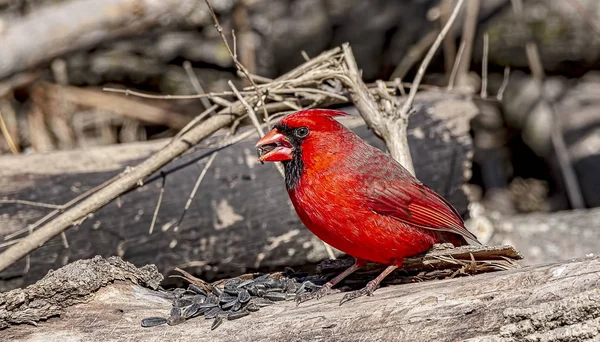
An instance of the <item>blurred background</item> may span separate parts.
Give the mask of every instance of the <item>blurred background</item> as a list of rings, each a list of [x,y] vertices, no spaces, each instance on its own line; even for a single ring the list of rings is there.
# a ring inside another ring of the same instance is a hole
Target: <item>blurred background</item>
[[[2,251],[27,233],[26,227],[53,209],[6,201],[18,199],[61,205],[151,154],[210,104],[206,101],[150,99],[103,91],[103,87],[141,91],[150,94],[196,94],[195,78],[205,92],[229,91],[228,79],[240,87],[245,86],[223,44],[203,0],[165,0],[159,4],[144,0],[0,0],[0,200],[0,244]],[[510,0],[467,0],[452,30],[430,64],[423,84],[471,98],[478,111],[469,121],[469,165],[464,175],[467,203],[459,205],[470,226],[485,243],[513,243],[526,257],[522,264],[548,262],[600,252],[600,184],[600,3],[596,0],[523,0],[521,8]],[[313,264],[327,256],[323,246],[302,227],[290,206],[282,205],[274,215],[272,207],[283,197],[281,178],[269,167],[258,168],[250,140],[244,147],[223,153],[223,162],[211,170],[184,223],[173,227],[203,163],[197,163],[169,179],[155,233],[147,233],[161,185],[157,181],[119,199],[0,275],[0,291],[26,285],[65,263],[97,254],[118,255],[137,264],[156,263],[165,274],[177,265],[209,280],[250,271]],[[326,50],[350,42],[366,83],[381,79],[411,81],[421,61],[454,6],[454,0],[212,0],[227,37],[235,29],[238,57],[251,73],[273,79]],[[485,65],[488,101],[481,101],[482,69]],[[459,69],[452,90],[447,87],[455,63]],[[265,210],[244,203],[265,201]],[[254,182],[257,172],[270,179]],[[531,66],[531,53],[537,55],[539,63]],[[484,35],[489,42],[484,64]]]

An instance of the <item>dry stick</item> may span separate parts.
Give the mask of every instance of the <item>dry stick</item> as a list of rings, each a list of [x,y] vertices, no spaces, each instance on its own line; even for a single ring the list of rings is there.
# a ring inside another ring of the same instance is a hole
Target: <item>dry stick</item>
[[[255,82],[265,84],[273,82],[273,79],[249,73],[250,76]],[[242,72],[238,70],[236,74],[239,76],[244,77],[246,76]]]
[[[480,96],[484,99],[487,98],[488,71],[488,65],[489,43],[489,35],[486,31],[483,37],[483,47],[482,70],[482,80]]]
[[[189,61],[185,61],[183,64],[183,67],[189,79],[197,94],[204,94],[205,92],[200,83]],[[206,110],[207,109],[211,107],[211,106],[210,102],[205,98],[203,96],[200,100]]]
[[[121,93],[127,96],[134,96],[142,98],[168,100],[180,100],[210,98],[214,102],[224,107],[229,106],[231,103],[223,103],[224,99],[220,98],[222,96],[229,96],[234,97],[237,95],[232,91],[227,91],[216,93],[212,92],[208,93],[192,95],[158,95],[148,94],[128,89],[121,89],[105,87],[102,91],[117,93]],[[345,101],[348,99],[342,95],[327,92],[320,89],[302,87],[300,88],[295,88],[277,89],[269,90],[269,94],[291,94],[299,92],[307,92],[325,95]],[[255,91],[238,91],[242,95],[254,95]],[[269,83],[264,85],[269,86]]]
[[[542,102],[546,104],[549,111],[553,118],[551,137],[552,144],[557,157],[566,188],[568,197],[572,207],[575,209],[584,208],[585,204],[578,179],[572,165],[564,139],[562,132],[558,123],[558,116],[551,102],[546,99],[546,95],[543,87],[544,72],[542,63],[535,43],[532,39],[531,34],[527,30],[527,35],[526,54],[528,59],[528,63],[541,96]],[[514,12],[520,26],[525,29],[523,14],[523,5],[522,0],[511,0]]]
[[[156,207],[154,211],[153,216],[151,223],[150,229],[149,230],[149,234],[152,234],[154,229],[159,211],[161,206],[164,193],[165,189],[166,179],[166,175],[162,175],[162,180],[161,187]]]
[[[510,73],[510,68],[509,66],[505,66],[504,71],[503,80],[501,85],[499,89],[496,97],[498,101],[502,101],[503,95],[508,85]]]
[[[199,122],[210,114],[214,111],[220,106],[216,105],[213,105],[208,108],[203,112],[197,116],[191,121],[183,128],[181,130],[173,139],[173,141],[177,139],[187,132]]]
[[[228,83],[232,90],[236,95],[238,99],[244,106],[259,135],[260,138],[264,137],[264,133],[262,128],[253,109],[248,103],[242,96],[232,82],[228,80]],[[285,172],[281,163],[275,163],[276,167],[281,175],[285,178]],[[265,119],[269,120],[268,115]],[[267,127],[269,124],[267,121]]]
[[[390,139],[397,141],[392,145],[397,151],[390,149],[392,156],[410,172],[414,176],[415,172],[410,151],[408,144],[407,128],[412,106],[420,83],[428,66],[444,38],[451,28],[462,6],[464,0],[459,0],[446,24],[442,29],[423,60],[414,79],[407,99],[398,113],[395,127],[389,131]]]
[[[53,218],[60,213],[74,205],[80,201],[84,198],[89,196],[93,194],[101,189],[111,183],[122,175],[122,173],[118,175],[89,190],[80,195],[73,199],[51,212],[32,224],[28,226],[10,234],[4,237],[4,240],[8,240],[14,238],[14,237],[29,231],[32,231],[49,220]],[[19,201],[18,199],[13,201]]]
[[[468,2],[466,8],[466,15],[463,27],[462,39],[465,43],[464,57],[459,65],[457,76],[457,81],[458,87],[465,87],[468,83],[468,75],[470,68],[473,45],[475,36],[480,5],[480,0],[467,0]],[[468,92],[472,93],[471,88]]]
[[[6,199],[0,199],[0,204],[22,204],[32,206],[47,208],[52,209],[61,209],[63,205],[58,205],[40,202],[31,201],[16,199],[12,200]]]
[[[20,153],[14,142],[7,127],[3,118],[2,112],[0,112],[0,129],[12,153],[16,155]]]
[[[228,83],[229,86],[237,97],[239,101],[243,104],[253,124],[258,133],[260,138],[264,137],[264,132],[253,109],[237,89],[231,80],[229,80]]]
[[[450,72],[455,64],[456,56],[456,41],[453,29],[451,30],[445,38],[443,42],[443,47],[445,67],[446,74],[449,80]],[[442,27],[445,25],[449,18],[454,0],[442,0],[440,7],[440,26]]]
[[[212,164],[218,153],[219,152],[215,151],[211,155],[205,165],[198,177],[194,186],[187,200],[183,211],[178,221],[175,226],[175,231],[179,230],[180,225],[184,219],[187,212],[190,207],[198,189],[200,185],[208,170]]]
[[[243,73],[254,88],[258,97],[259,102],[262,98],[263,104],[263,113],[265,121],[269,123],[268,117],[268,113],[265,106],[263,95],[245,67],[237,58],[237,54],[232,51],[225,36],[223,32],[223,28],[221,27],[215,12],[209,0],[205,0],[215,24],[215,27],[219,33],[225,46],[235,65],[237,69]]]
[[[424,36],[415,44],[411,46],[407,53],[392,73],[390,77],[390,81],[396,78],[404,78],[406,75],[419,60],[425,52],[432,44],[435,40],[439,33],[438,30],[432,30]]]
[[[151,174],[176,157],[180,155],[197,143],[223,127],[230,124],[234,121],[235,116],[226,109],[221,113],[208,119],[202,124],[196,127],[146,160],[112,183],[65,212],[34,232],[29,236],[0,254],[0,272],[4,270],[17,261],[42,245],[90,213],[94,212],[103,207],[122,193],[135,186],[138,182]],[[233,112],[239,113],[241,106],[237,106]]]
[[[65,233],[63,230],[60,234],[61,236],[64,248],[67,249],[69,248],[69,244]]]
[[[459,0],[453,11],[448,21],[441,31],[422,62],[416,75],[414,80],[407,100],[404,104],[400,112],[401,116],[407,117],[413,102],[416,95],[417,90],[422,79],[428,66],[440,45],[446,35],[451,28],[465,0]]]
[[[451,91],[453,89],[455,82],[456,77],[458,70],[458,68],[462,59],[462,58],[466,44],[463,40],[459,47],[459,48],[456,59],[451,72],[450,77],[448,82],[447,91]]]

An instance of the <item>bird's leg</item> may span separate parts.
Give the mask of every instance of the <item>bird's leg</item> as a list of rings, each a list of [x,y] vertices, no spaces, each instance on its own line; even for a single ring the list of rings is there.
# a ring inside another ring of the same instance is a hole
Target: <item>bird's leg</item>
[[[395,270],[400,267],[402,263],[401,262],[394,265],[388,266],[383,272],[374,279],[367,283],[365,287],[359,290],[353,291],[346,294],[341,300],[339,306],[346,302],[365,295],[371,296],[385,277]]]
[[[316,291],[299,295],[296,298],[297,305],[301,303],[315,298],[319,299],[328,294],[332,293],[332,287],[357,270],[366,264],[366,260],[356,259],[355,260],[354,264],[334,278],[326,283],[321,288]]]

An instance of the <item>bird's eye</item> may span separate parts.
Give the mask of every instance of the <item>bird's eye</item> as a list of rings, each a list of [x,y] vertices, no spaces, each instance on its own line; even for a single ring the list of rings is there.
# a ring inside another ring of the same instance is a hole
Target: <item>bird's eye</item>
[[[306,137],[309,133],[309,129],[306,127],[300,127],[295,130],[295,134],[298,138],[302,138]]]

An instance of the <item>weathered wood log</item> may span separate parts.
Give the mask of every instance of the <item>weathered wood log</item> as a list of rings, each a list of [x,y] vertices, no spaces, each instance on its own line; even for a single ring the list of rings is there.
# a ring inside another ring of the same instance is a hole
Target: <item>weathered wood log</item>
[[[291,302],[280,302],[238,320],[226,322],[214,331],[210,330],[210,320],[193,319],[175,326],[164,325],[151,328],[141,328],[140,320],[150,316],[167,316],[171,308],[171,302],[152,289],[162,276],[148,266],[138,270],[117,258],[84,260],[73,263],[49,275],[37,284],[0,295],[0,327],[10,326],[1,332],[3,337],[12,341],[58,340],[63,341],[96,340],[111,341],[126,340],[163,341],[323,341],[518,341],[526,340],[557,341],[593,341],[600,337],[600,258],[596,257],[459,278],[389,286],[378,289],[372,297],[363,297],[339,307],[342,294],[335,294],[296,306]],[[97,272],[99,281],[89,280]],[[80,292],[75,284],[82,284]]]
[[[0,52],[0,79],[9,76],[14,73],[34,67],[61,55],[75,50],[89,48],[106,40],[113,39],[141,32],[148,28],[159,27],[168,23],[172,24],[181,22],[193,16],[195,7],[200,4],[196,1],[187,0],[151,1],[142,0],[138,1],[110,0],[99,2],[91,0],[71,1],[52,6],[46,6],[15,22],[8,26],[0,36],[0,44],[4,47]],[[25,39],[32,36],[36,39]]]
[[[510,217],[502,217],[492,220],[494,232],[489,244],[508,244],[516,247],[524,256],[523,265],[533,265],[543,263],[583,257],[590,254],[600,254],[598,243],[600,239],[600,208],[564,211],[552,213],[535,213],[524,215],[517,215]]]
[[[256,138],[252,138],[222,151],[209,170],[192,205],[179,229],[174,228],[204,161],[168,176],[163,201],[154,233],[148,234],[159,192],[160,181],[142,187],[108,205],[78,226],[66,232],[69,248],[64,248],[61,238],[57,237],[33,253],[29,265],[25,259],[0,274],[0,291],[29,284],[41,278],[49,269],[61,267],[70,261],[89,258],[95,255],[118,255],[137,265],[155,263],[161,272],[167,273],[177,266],[207,279],[235,275],[259,268],[264,269],[286,266],[295,267],[319,261],[327,257],[324,245],[301,224],[289,202],[281,177],[271,165],[262,166],[257,162],[254,146]],[[115,175],[128,165],[132,165],[163,146],[165,142],[151,142],[88,150],[0,158],[0,198],[18,199],[62,204]],[[470,173],[471,142],[468,120],[476,114],[476,107],[469,101],[457,96],[438,93],[421,93],[415,106],[418,111],[411,119],[409,140],[418,178],[451,201],[462,214],[466,212],[467,200],[460,188]],[[20,205],[0,203],[0,239],[28,225],[48,213],[49,209]],[[343,120],[370,143],[382,148],[383,143],[369,131],[360,118],[348,118]],[[172,164],[176,165],[194,156],[188,154]]]

